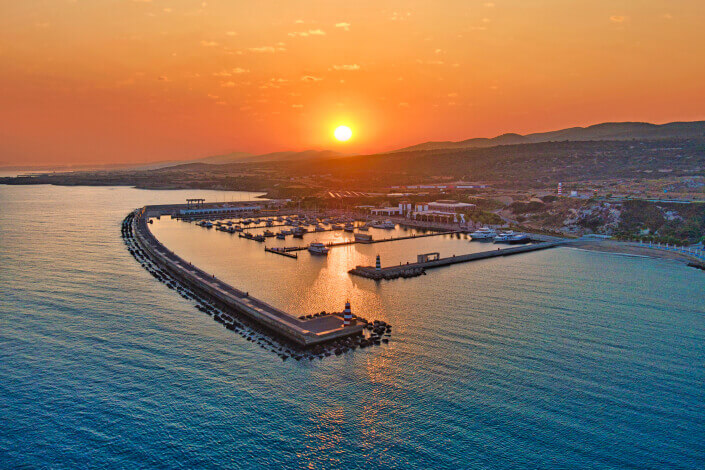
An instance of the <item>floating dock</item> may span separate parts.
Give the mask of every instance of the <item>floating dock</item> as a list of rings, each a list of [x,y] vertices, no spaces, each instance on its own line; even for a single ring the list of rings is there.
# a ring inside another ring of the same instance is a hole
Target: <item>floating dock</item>
[[[190,264],[163,246],[150,231],[147,221],[151,217],[163,215],[167,206],[147,206],[136,211],[132,223],[134,238],[139,247],[146,252],[152,262],[195,292],[210,298],[237,314],[243,315],[262,326],[302,347],[306,347],[351,336],[362,335],[363,325],[355,322],[346,326],[342,315],[334,314],[307,319],[303,319],[272,306],[243,292]]]
[[[281,255],[287,257],[295,259],[299,258],[298,257],[298,253],[291,253],[290,250],[285,249],[281,248],[269,248],[265,247],[265,252],[268,252]]]
[[[433,268],[503,256],[508,256],[551,248],[569,243],[566,241],[558,241],[554,242],[545,242],[502,249],[492,250],[476,253],[435,259],[423,262],[411,263],[403,265],[378,268],[371,266],[358,266],[348,272],[351,274],[375,280],[416,277],[425,274],[425,270]]]

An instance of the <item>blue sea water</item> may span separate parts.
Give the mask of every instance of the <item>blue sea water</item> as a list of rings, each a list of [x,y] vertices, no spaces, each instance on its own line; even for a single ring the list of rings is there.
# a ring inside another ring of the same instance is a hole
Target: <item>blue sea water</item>
[[[0,186],[0,468],[512,468],[640,469],[705,468],[705,274],[676,262],[589,252],[563,248],[439,269],[419,278],[378,283],[349,279],[346,263],[374,254],[344,250],[323,260],[256,255],[262,264],[248,271],[241,266],[249,246],[233,240],[225,256],[215,256],[210,242],[182,235],[195,227],[165,220],[154,227],[169,246],[232,282],[244,284],[265,300],[294,309],[334,308],[341,292],[395,327],[391,344],[312,362],[285,361],[221,327],[153,278],[127,253],[119,234],[120,222],[130,209],[146,204],[180,202],[192,195],[214,200],[249,199],[252,194],[199,191],[154,191],[105,187]],[[392,244],[380,244],[384,257],[399,258]],[[210,232],[216,246],[226,243],[226,234]],[[447,239],[444,246],[453,250],[468,241]]]

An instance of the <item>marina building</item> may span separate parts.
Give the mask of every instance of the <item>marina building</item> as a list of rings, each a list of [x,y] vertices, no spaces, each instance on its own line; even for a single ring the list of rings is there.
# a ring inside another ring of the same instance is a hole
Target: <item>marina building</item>
[[[455,213],[469,210],[473,210],[476,208],[475,204],[458,202],[453,200],[440,200],[428,203],[426,210]]]
[[[202,199],[198,200],[193,199],[188,201],[187,207],[179,210],[178,213],[180,217],[219,217],[236,216],[240,214],[258,211],[276,209],[281,207],[288,201],[284,200],[248,201],[233,203],[212,203],[208,204],[204,203]],[[196,205],[193,201],[199,201]]]

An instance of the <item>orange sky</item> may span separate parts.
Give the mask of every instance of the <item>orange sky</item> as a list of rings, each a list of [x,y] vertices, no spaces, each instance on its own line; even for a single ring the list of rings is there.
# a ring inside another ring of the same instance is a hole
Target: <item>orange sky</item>
[[[151,161],[193,158],[237,150],[255,152],[328,148],[350,153],[383,151],[428,140],[454,140],[512,132],[526,133],[613,120],[667,121],[705,119],[705,10],[701,0],[252,0],[4,0],[0,6],[0,161],[4,164],[74,164]],[[355,134],[349,143],[334,143],[331,133],[336,124],[349,124]]]

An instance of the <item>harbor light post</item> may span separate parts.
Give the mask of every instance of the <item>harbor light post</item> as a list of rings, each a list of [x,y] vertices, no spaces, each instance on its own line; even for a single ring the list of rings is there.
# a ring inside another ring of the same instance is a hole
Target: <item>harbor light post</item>
[[[351,325],[352,320],[352,316],[350,302],[346,300],[345,307],[343,314],[343,326],[347,326]]]

